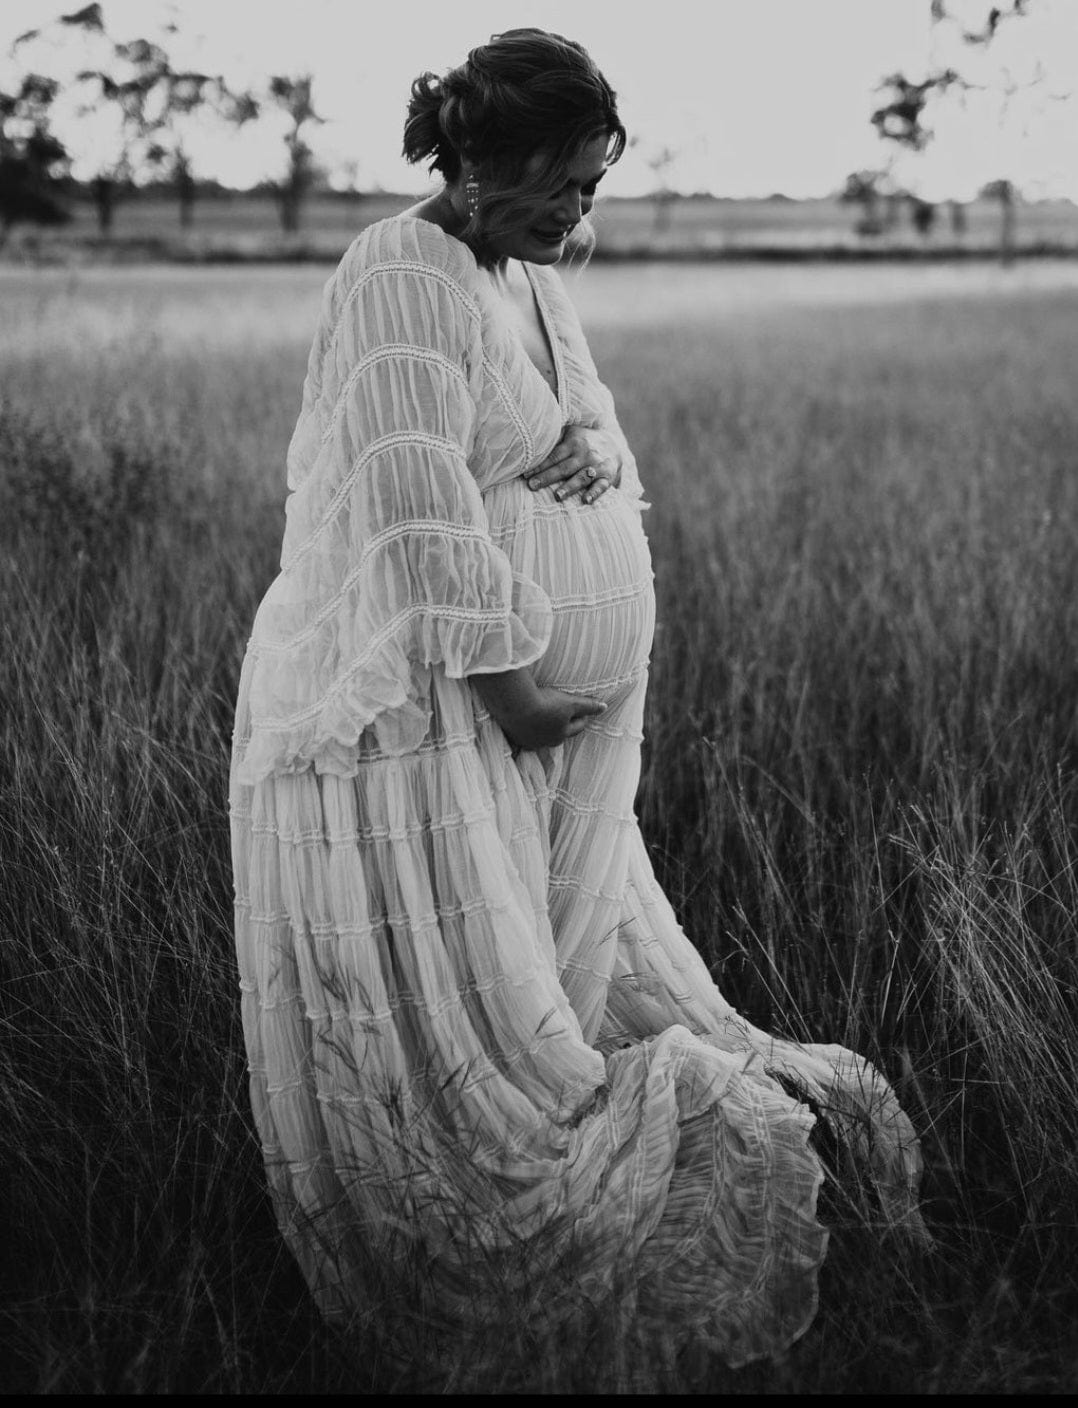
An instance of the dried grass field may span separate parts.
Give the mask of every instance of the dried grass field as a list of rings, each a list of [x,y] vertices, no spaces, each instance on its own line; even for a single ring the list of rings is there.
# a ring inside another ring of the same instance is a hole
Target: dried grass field
[[[871,1204],[839,1177],[821,1209],[833,1232],[816,1323],[783,1362],[733,1373],[714,1363],[638,1369],[666,1391],[1004,1393],[1078,1390],[1078,944],[1078,391],[1078,267],[1043,263],[1016,267],[594,267],[571,284],[645,476],[660,605],[639,813],[665,886],[723,989],[756,1023],[861,1049],[891,1075],[924,1138],[926,1211],[938,1249],[918,1258],[878,1233]],[[233,695],[247,630],[280,548],[284,460],[325,268],[0,269],[0,952],[0,1161],[6,1193],[0,1336],[8,1392],[309,1393],[458,1388],[468,1376],[384,1281],[350,1337],[323,1329],[276,1234],[248,1112],[231,937],[226,775]],[[506,1306],[501,1390],[609,1390],[612,1349],[594,1326],[552,1347],[523,1307]]]

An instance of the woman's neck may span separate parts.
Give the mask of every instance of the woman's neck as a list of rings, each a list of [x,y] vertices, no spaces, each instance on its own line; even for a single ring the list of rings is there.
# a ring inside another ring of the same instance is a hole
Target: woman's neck
[[[506,296],[511,296],[515,282],[510,269],[510,260],[506,257],[494,263],[484,266],[498,290]]]
[[[440,191],[402,212],[412,218],[422,219],[434,224],[454,238],[462,239],[462,233],[468,222],[463,192],[447,185]],[[469,244],[481,266],[496,277],[502,284],[508,287],[509,271],[509,258],[504,256],[492,262],[486,255],[482,256]]]

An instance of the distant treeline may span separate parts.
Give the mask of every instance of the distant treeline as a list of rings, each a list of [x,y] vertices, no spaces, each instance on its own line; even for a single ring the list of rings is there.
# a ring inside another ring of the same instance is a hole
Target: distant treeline
[[[398,208],[411,198],[379,190],[361,191],[358,160],[328,170],[317,157],[311,137],[326,120],[316,106],[312,73],[272,74],[252,87],[237,86],[227,75],[184,68],[174,57],[175,24],[157,38],[117,39],[107,28],[102,4],[91,3],[21,34],[10,51],[22,70],[9,92],[0,91],[0,247],[17,224],[40,226],[71,224],[86,206],[92,207],[100,240],[111,240],[119,206],[171,200],[181,232],[194,230],[197,205],[273,200],[281,233],[294,245],[314,201],[354,209],[358,200]],[[945,239],[960,253],[981,248],[970,227],[971,202],[925,200],[914,177],[898,182],[896,158],[920,152],[934,139],[934,115],[955,96],[986,86],[962,76],[964,55],[992,50],[998,29],[1026,16],[1026,0],[993,5],[983,25],[971,27],[942,0],[930,0],[936,41],[949,40],[956,59],[916,82],[896,70],[878,85],[879,106],[865,115],[881,139],[881,164],[847,174],[843,185],[822,202],[802,202],[778,191],[755,201],[676,189],[677,148],[644,142],[640,150],[654,178],[654,191],[634,203],[633,231],[607,247],[607,252],[717,256],[745,243],[740,214],[747,206],[775,213],[784,249],[807,207],[845,205],[851,213],[845,229],[828,231],[832,244],[893,251],[911,237],[936,250]],[[280,174],[245,190],[235,190],[197,171],[192,153],[209,122],[224,133],[271,121],[281,143]],[[1011,177],[1003,174],[981,187],[980,198],[993,204],[996,248],[1005,262],[1034,245],[1074,244],[1074,234],[1018,229],[1021,192]],[[113,136],[103,147],[97,124],[64,124],[57,115],[59,98],[76,98],[82,115],[108,115]],[[161,237],[133,218],[125,223],[125,240]],[[819,220],[794,242],[819,254]],[[56,77],[57,66],[73,52],[80,66],[75,79]],[[1036,75],[1022,80],[1004,69],[1006,94],[1042,80]],[[93,176],[76,180],[72,172],[92,162]],[[93,127],[94,155],[79,143]]]

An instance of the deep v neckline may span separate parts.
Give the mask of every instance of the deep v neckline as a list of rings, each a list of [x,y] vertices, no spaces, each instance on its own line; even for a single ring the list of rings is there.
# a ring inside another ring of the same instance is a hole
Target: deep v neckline
[[[540,331],[547,344],[555,376],[555,386],[551,388],[545,376],[529,354],[522,338],[518,337],[523,352],[536,371],[548,392],[557,402],[563,421],[568,420],[568,408],[566,402],[566,379],[561,344],[554,327],[554,322],[539,283],[527,261],[520,261],[529,285],[535,305]]]
[[[521,259],[520,263],[530,288],[536,311],[540,331],[546,342],[554,370],[555,386],[551,386],[545,374],[531,356],[519,331],[514,328],[513,333],[522,354],[538,376],[547,394],[556,402],[563,424],[567,423],[570,417],[567,377],[560,339],[556,334],[555,321],[542,291],[541,285],[528,262]],[[464,243],[448,233],[440,222],[421,215],[414,215],[404,212],[399,218],[430,224],[455,243]],[[464,245],[476,263],[477,270],[482,268],[470,246]]]

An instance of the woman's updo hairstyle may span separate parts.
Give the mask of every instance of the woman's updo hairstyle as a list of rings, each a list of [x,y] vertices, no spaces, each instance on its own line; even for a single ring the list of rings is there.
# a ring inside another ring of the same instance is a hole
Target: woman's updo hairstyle
[[[482,255],[485,236],[507,232],[529,222],[552,192],[564,183],[564,169],[590,141],[606,136],[608,165],[619,159],[626,145],[626,132],[618,116],[615,93],[582,46],[559,35],[534,28],[520,28],[492,36],[490,42],[472,50],[463,64],[440,77],[425,71],[412,84],[402,152],[411,164],[425,161],[449,183],[457,181],[466,159],[480,183],[480,207],[461,235]],[[541,156],[537,169],[527,170],[530,159]],[[583,231],[586,244],[591,231]]]

